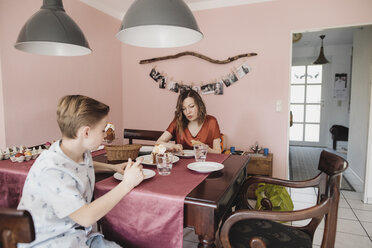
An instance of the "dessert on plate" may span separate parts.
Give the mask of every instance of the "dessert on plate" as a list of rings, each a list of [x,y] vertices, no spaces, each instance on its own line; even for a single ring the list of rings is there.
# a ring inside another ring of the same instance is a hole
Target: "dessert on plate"
[[[115,138],[115,128],[113,124],[112,123],[108,123],[105,128],[105,135],[104,140],[108,143],[112,143]]]
[[[166,151],[166,147],[164,145],[160,144],[156,144],[153,149],[152,154],[151,152],[152,159],[152,163],[155,164],[157,163],[156,159],[156,155],[159,154],[164,154]]]

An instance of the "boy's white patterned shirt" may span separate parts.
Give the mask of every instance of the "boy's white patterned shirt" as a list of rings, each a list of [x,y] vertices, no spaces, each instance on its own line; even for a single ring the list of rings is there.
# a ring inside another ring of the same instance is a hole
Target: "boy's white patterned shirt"
[[[84,230],[76,230],[75,227],[79,225],[69,218],[69,215],[91,201],[93,194],[95,179],[92,156],[90,152],[84,152],[84,161],[81,163],[77,163],[65,155],[60,147],[60,141],[56,141],[48,150],[43,151],[32,166],[28,174],[25,182],[21,199],[18,208],[28,210],[32,215],[35,227],[36,235],[35,241],[25,246],[19,244],[19,247],[87,247],[85,242],[88,236],[100,234],[90,233],[91,227]]]

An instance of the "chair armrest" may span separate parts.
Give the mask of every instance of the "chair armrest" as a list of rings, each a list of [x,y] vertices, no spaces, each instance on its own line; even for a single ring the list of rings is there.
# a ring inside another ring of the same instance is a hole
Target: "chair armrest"
[[[242,207],[248,209],[254,209],[248,202],[248,189],[251,185],[260,183],[264,183],[277,185],[282,186],[293,188],[302,188],[311,187],[319,185],[320,179],[321,179],[320,174],[316,177],[308,180],[302,181],[293,181],[274,178],[263,176],[253,176],[247,179],[244,183],[241,190],[241,194]]]
[[[320,217],[329,212],[329,204],[330,206],[329,198],[324,198],[320,204],[304,209],[293,211],[270,211],[248,210],[238,210],[228,217],[222,227],[220,236],[224,247],[231,247],[228,239],[228,235],[231,228],[235,223],[242,220],[251,219],[262,219],[274,221],[293,221],[309,219],[316,217]]]

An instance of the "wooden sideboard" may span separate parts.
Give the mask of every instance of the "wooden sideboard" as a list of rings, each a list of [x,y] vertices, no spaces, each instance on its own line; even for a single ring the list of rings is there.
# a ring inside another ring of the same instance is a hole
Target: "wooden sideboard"
[[[272,177],[273,161],[273,154],[269,152],[268,156],[258,156],[252,153],[246,152],[245,152],[241,155],[245,156],[249,156],[250,158],[247,167],[247,177],[255,175],[258,175]],[[257,189],[257,185],[255,184],[248,189],[248,194],[249,198],[254,199],[256,198],[255,191]]]
[[[248,175],[260,175],[272,177],[273,158],[273,154],[269,152],[268,156],[255,156],[255,154],[245,152],[243,155],[248,155],[250,158],[248,165],[247,172]]]

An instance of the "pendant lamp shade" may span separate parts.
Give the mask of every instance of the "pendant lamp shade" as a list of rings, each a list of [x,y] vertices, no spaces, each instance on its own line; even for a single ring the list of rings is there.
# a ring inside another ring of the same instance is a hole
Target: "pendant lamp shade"
[[[59,56],[76,56],[85,55],[91,53],[91,50],[87,41],[83,33],[79,27],[66,13],[63,7],[62,0],[44,0],[41,9],[32,16],[29,19],[24,25],[19,34],[15,47],[16,48],[25,52],[44,55]]]
[[[330,62],[325,58],[324,53],[323,44],[323,40],[325,37],[325,35],[322,35],[320,36],[321,40],[321,44],[320,53],[317,59],[312,63],[315,64],[326,64]]]
[[[135,2],[130,6],[123,19],[120,30],[116,36],[121,42],[134,46],[154,48],[164,48],[186,46],[200,41],[203,37],[194,16],[189,8],[183,0],[135,0]]]

